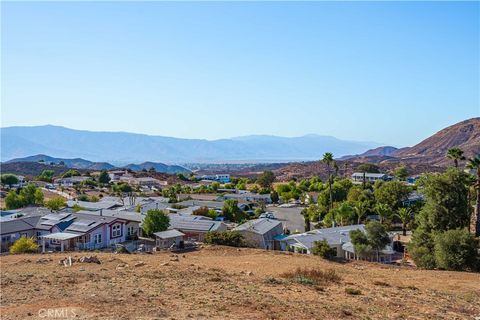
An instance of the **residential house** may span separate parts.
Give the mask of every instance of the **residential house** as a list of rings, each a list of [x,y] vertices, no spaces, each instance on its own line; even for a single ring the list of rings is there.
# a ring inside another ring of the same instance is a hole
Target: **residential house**
[[[266,249],[274,249],[274,238],[279,235],[283,234],[283,226],[281,221],[264,218],[250,220],[245,223],[238,226],[231,231],[238,231],[243,236],[246,243],[249,246]]]
[[[173,229],[169,230],[155,233],[154,234],[156,241],[156,246],[158,249],[181,248],[185,247],[184,246],[184,238],[185,234],[177,230]]]
[[[54,183],[58,185],[58,186],[71,187],[72,187],[92,178],[87,176],[74,176],[70,177],[60,178],[54,180]]]
[[[225,183],[229,183],[230,181],[230,175],[228,174],[216,174],[212,175],[198,175],[194,177],[199,180],[203,180],[216,181],[223,184]]]
[[[184,233],[185,240],[189,240],[201,242],[204,241],[205,235],[207,232],[218,231],[227,231],[227,226],[222,222],[218,221],[214,221],[207,217],[199,216],[181,216],[177,214],[169,214],[170,222],[169,229],[175,229]]]
[[[352,174],[351,178],[353,182],[357,183],[370,182],[374,182],[379,180],[384,181],[388,181],[392,180],[392,177],[386,174],[382,173],[368,173],[356,172]]]
[[[84,201],[72,200],[68,200],[66,203],[68,208],[79,207],[83,210],[96,211],[104,209],[109,209],[118,208],[122,206],[122,204],[118,202],[114,201],[110,201],[102,199],[102,200],[95,202]]]
[[[224,194],[222,197],[226,200],[231,199],[233,199],[238,201],[249,202],[253,202],[269,204],[272,203],[271,197],[270,194],[260,194],[249,192],[245,192],[243,193]]]
[[[296,252],[301,253],[312,254],[312,249],[316,241],[326,240],[330,247],[336,250],[336,256],[340,258],[351,259],[356,258],[352,243],[350,241],[350,231],[355,230],[359,230],[365,233],[365,225],[350,225],[348,226],[344,226],[329,228],[312,230],[304,233],[291,235],[283,237],[276,237],[280,244],[280,250]],[[390,261],[391,257],[394,253],[390,246],[386,246],[382,253],[381,261]]]

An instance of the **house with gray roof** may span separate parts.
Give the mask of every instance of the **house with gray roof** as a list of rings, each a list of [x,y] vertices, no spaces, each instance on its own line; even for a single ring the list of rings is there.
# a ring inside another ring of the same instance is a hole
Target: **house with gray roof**
[[[169,229],[175,229],[185,234],[185,239],[188,240],[203,242],[206,232],[219,231],[226,231],[227,227],[224,223],[219,221],[215,221],[207,217],[199,216],[183,216],[176,214],[169,214],[170,222]]]
[[[283,234],[283,226],[281,221],[265,218],[260,218],[247,221],[247,222],[236,227],[232,230],[240,233],[244,238],[244,240],[248,246],[266,249],[274,249],[274,241],[276,236]]]
[[[356,258],[353,246],[350,240],[350,231],[359,230],[365,233],[365,225],[362,224],[358,225],[352,225],[313,230],[303,233],[290,235],[285,237],[277,238],[280,243],[280,250],[289,251],[301,253],[312,254],[312,249],[316,241],[326,240],[330,247],[335,249],[338,257],[348,259]],[[383,260],[388,262],[394,253],[390,246],[386,246],[382,253],[385,256]]]
[[[372,182],[372,183],[379,180],[383,181],[387,181],[392,180],[392,177],[386,174],[382,173],[370,173],[356,172],[352,174],[351,178],[354,183],[363,183],[363,181],[368,182]]]

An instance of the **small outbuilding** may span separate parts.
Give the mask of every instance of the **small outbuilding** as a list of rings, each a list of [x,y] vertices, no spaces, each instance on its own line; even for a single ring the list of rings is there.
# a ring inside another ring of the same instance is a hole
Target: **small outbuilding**
[[[156,247],[160,249],[179,248],[183,248],[184,246],[184,238],[185,234],[175,229],[171,229],[165,231],[154,233],[156,240]]]

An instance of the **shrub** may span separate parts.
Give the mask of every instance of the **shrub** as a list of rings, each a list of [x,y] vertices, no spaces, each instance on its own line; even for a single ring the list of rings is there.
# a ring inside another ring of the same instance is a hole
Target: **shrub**
[[[228,246],[239,247],[244,245],[244,239],[242,235],[238,232],[219,232],[213,231],[215,232],[208,232],[205,236],[205,243],[217,245],[223,245]]]
[[[207,207],[200,207],[200,208],[193,211],[192,213],[193,215],[202,216],[208,217],[214,219],[217,217],[215,210],[210,209]]]
[[[326,240],[323,240],[319,241],[315,241],[313,245],[312,252],[315,255],[317,255],[327,259],[329,259],[336,256],[336,252],[335,248],[331,248],[327,241]]]
[[[38,246],[33,237],[21,237],[20,239],[16,240],[12,246],[10,248],[10,253],[14,254],[27,253],[33,253],[37,252],[38,248]]]
[[[65,199],[62,197],[55,197],[45,202],[45,207],[46,207],[52,210],[58,210],[66,206]]]
[[[438,268],[449,270],[461,271],[470,270],[475,270],[478,268],[477,245],[474,236],[464,229],[458,229],[454,230],[449,230],[439,234],[435,238],[435,252],[434,254],[436,262]]]
[[[345,292],[348,294],[353,295],[359,295],[361,294],[361,290],[353,288],[345,288]]]
[[[298,268],[296,270],[289,272],[284,272],[281,276],[292,281],[300,284],[311,285],[326,285],[332,283],[336,283],[340,281],[340,277],[336,274],[335,270],[332,269],[324,271],[316,269]]]

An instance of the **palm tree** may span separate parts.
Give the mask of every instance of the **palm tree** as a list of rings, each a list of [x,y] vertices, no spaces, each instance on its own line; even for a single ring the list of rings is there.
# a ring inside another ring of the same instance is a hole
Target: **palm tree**
[[[332,183],[331,166],[334,161],[333,158],[333,154],[330,152],[326,152],[323,156],[322,162],[326,164],[327,166],[328,181],[329,187],[329,199],[330,197],[329,206],[329,211],[333,210],[332,209],[333,201],[332,187]],[[333,225],[335,228],[335,218],[333,218]]]
[[[458,164],[459,160],[464,160],[466,159],[463,154],[464,152],[459,148],[449,148],[447,152],[447,157],[453,160],[455,168],[458,168]]]
[[[383,224],[386,220],[390,218],[392,214],[392,212],[389,206],[385,204],[381,203],[379,203],[375,205],[374,210],[378,215],[380,219],[380,223],[382,223]]]
[[[467,167],[467,168],[472,170],[476,170],[476,176],[477,174],[475,186],[476,192],[476,203],[474,212],[474,216],[472,219],[472,223],[473,231],[476,237],[480,237],[480,155],[478,155],[473,158],[468,160]]]
[[[339,221],[340,219],[340,224],[341,226],[345,225],[345,221],[348,221],[352,216],[354,210],[347,202],[343,202],[341,205],[336,208],[335,207],[334,213],[331,218],[338,216]]]
[[[357,217],[357,224],[360,224],[362,219],[365,217],[368,211],[369,207],[367,202],[359,202],[354,208],[355,214]]]
[[[402,228],[403,236],[406,236],[407,228],[406,230],[407,225],[410,221],[412,217],[412,213],[410,209],[408,208],[399,208],[397,213],[396,216],[401,220],[402,224]]]

